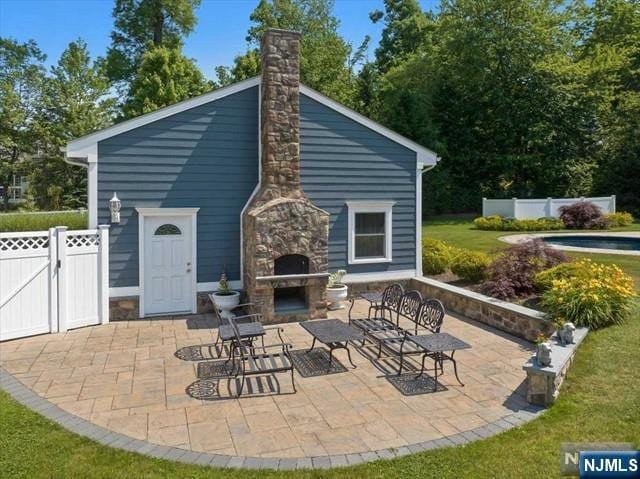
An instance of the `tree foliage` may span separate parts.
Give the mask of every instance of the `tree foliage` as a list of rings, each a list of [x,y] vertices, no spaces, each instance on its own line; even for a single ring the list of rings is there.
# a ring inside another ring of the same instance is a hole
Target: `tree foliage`
[[[185,57],[178,48],[157,47],[144,54],[140,66],[132,83],[130,97],[124,108],[124,112],[127,117],[132,117],[153,111],[157,109],[201,94],[208,90],[210,86],[192,60]]]
[[[348,103],[353,99],[349,86],[352,82],[349,66],[351,47],[338,33],[339,20],[332,14],[334,0],[261,0],[250,17],[253,24],[249,29],[247,37],[249,48],[246,53],[235,58],[233,67],[228,68],[218,67],[218,80],[221,84],[237,81],[257,75],[260,71],[259,52],[260,39],[264,31],[269,28],[277,28],[293,30],[301,33],[301,80],[307,85],[335,99]]]
[[[112,81],[130,83],[138,70],[144,53],[153,48],[160,47],[175,48],[180,46],[183,38],[192,32],[197,22],[195,10],[200,4],[202,0],[115,0],[115,5],[113,10],[114,24],[114,29],[111,34],[111,45],[107,51],[106,64],[106,71],[108,76]]]
[[[65,162],[61,150],[68,141],[108,126],[112,123],[115,110],[115,99],[109,96],[110,83],[97,65],[91,61],[86,43],[79,39],[69,44],[43,84],[42,107],[37,116],[37,130],[41,145],[40,151],[30,175],[30,192],[38,208],[55,210],[86,207],[86,170]]]
[[[36,117],[41,105],[42,97],[41,93],[45,75],[43,64],[45,57],[34,41],[20,43],[12,39],[0,38],[0,184],[3,188],[4,194],[3,208],[7,211],[9,204],[8,189],[14,174],[18,174],[27,168],[27,162],[36,151],[40,141],[35,127]]]

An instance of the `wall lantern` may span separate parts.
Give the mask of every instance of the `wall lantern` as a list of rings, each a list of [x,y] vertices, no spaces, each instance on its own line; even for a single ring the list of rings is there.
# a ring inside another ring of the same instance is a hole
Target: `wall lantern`
[[[118,198],[115,192],[113,196],[109,202],[109,207],[111,214],[111,223],[120,223],[120,218],[121,202]]]

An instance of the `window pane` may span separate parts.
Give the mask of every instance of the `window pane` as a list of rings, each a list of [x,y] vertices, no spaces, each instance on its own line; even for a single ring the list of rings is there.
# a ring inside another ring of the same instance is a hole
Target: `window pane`
[[[356,213],[355,216],[356,224],[355,233],[358,234],[385,234],[385,213]]]
[[[157,235],[180,235],[181,233],[180,229],[176,226],[172,224],[165,224],[157,228],[154,234]]]
[[[355,236],[355,258],[380,257],[385,257],[385,249],[384,247],[385,239],[384,235],[378,235],[374,236]]]

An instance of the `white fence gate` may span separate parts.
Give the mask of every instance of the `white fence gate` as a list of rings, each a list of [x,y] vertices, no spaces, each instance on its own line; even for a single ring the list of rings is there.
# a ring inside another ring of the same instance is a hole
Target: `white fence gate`
[[[96,230],[81,230],[67,231],[66,227],[58,227],[42,232],[0,233],[0,341],[51,332],[64,331],[68,329],[109,322],[108,295],[108,226],[101,226]]]
[[[515,198],[509,199],[491,199],[483,198],[482,209],[482,216],[490,216],[495,215],[520,219],[548,217],[559,217],[559,207],[573,204],[577,202],[585,201],[592,202],[601,209],[603,213],[615,213],[616,209],[616,197],[613,195],[609,197],[570,198],[522,199]]]

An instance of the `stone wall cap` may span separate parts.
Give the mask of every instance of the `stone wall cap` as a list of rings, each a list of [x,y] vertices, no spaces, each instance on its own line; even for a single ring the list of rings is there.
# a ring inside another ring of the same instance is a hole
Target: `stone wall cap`
[[[589,329],[583,327],[575,329],[574,336],[574,343],[566,345],[560,344],[556,335],[552,336],[551,340],[553,344],[551,350],[551,365],[544,367],[540,367],[535,359],[535,355],[531,357],[523,367],[523,371],[552,376],[558,376],[574,355],[577,349],[588,333]]]

